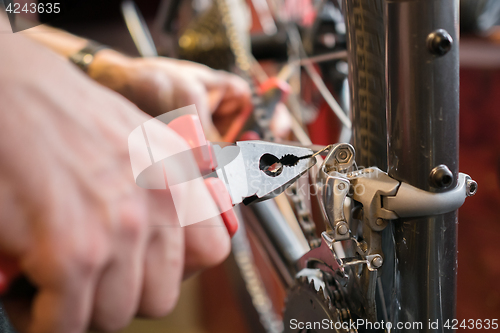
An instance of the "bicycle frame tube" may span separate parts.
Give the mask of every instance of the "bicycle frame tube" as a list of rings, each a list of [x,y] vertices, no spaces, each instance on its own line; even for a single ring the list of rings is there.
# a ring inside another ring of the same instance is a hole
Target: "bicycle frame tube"
[[[388,136],[388,171],[390,176],[427,191],[440,191],[429,183],[431,170],[442,163],[453,172],[453,182],[449,188],[456,186],[458,173],[459,66],[458,0],[386,0],[385,7],[386,37],[387,116]],[[457,212],[426,218],[399,220],[395,222],[394,237],[396,244],[396,264],[394,294],[389,310],[392,322],[422,322],[422,328],[404,329],[405,332],[433,332],[452,331],[442,327],[446,320],[455,318],[456,304],[457,232]],[[451,49],[444,55],[432,54],[428,36],[437,29],[445,29],[453,39]],[[429,322],[438,322],[437,328],[429,327]]]

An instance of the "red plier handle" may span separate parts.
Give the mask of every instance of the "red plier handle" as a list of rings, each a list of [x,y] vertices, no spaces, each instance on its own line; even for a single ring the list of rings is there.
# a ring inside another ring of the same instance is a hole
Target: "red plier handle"
[[[198,116],[189,114],[176,118],[167,125],[187,141],[191,148],[199,148],[192,151],[202,174],[208,174],[214,171],[218,165],[210,142],[206,141],[201,124]],[[205,182],[210,194],[221,212],[221,216],[230,236],[234,235],[238,228],[238,220],[232,208],[232,202],[230,196],[222,180],[215,178],[206,178]]]

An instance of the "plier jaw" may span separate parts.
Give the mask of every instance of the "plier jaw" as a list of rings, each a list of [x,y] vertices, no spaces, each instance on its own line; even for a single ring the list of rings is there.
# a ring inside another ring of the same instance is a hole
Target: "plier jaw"
[[[284,191],[315,164],[316,159],[312,157],[314,152],[307,148],[262,141],[239,141],[236,146],[216,149],[216,153],[218,165],[217,174],[225,183],[234,205],[240,203],[248,204],[273,198],[280,194]],[[223,160],[228,160],[227,155],[235,156],[236,150],[239,150],[235,157],[228,163],[219,163]]]

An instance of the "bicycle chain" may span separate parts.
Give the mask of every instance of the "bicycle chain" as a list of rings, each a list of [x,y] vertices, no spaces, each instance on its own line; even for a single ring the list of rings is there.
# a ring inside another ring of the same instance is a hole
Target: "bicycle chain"
[[[231,14],[226,0],[217,0],[216,3],[219,9],[229,42],[229,46],[235,57],[235,61],[236,65],[241,72],[241,76],[247,81],[251,89],[252,95],[252,103],[254,107],[253,115],[264,140],[272,141],[274,136],[270,129],[270,120],[267,114],[264,101],[258,93],[258,90],[255,83],[252,79],[251,69],[252,65],[251,57],[248,53],[247,48],[242,44],[232,20]]]
[[[340,318],[342,322],[349,322],[349,323],[353,322],[351,314],[344,294],[342,290],[337,281],[332,282],[334,290],[332,290],[331,297],[334,302]],[[357,329],[355,327],[353,330],[349,330],[349,333],[357,333]],[[333,276],[331,280],[334,280]]]
[[[318,237],[316,231],[316,226],[312,218],[311,213],[309,209],[306,204],[305,200],[298,190],[298,182],[296,182],[290,186],[291,194],[289,196],[291,200],[294,205],[295,210],[299,224],[308,242],[311,249],[313,249],[320,246],[321,242],[321,238]]]
[[[329,279],[332,280],[331,283],[327,283],[328,286],[330,286],[330,299],[332,303],[333,303],[341,321],[350,323],[353,322],[351,314],[340,286],[339,287],[338,282],[334,281],[333,276]],[[351,333],[357,333],[357,329],[355,328],[352,330],[347,330]]]

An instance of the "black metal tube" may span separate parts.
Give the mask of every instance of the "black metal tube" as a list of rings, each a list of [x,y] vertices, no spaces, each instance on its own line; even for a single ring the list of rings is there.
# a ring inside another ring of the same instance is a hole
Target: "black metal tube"
[[[386,50],[388,149],[388,170],[392,177],[428,191],[445,191],[456,186],[458,174],[459,63],[458,0],[386,0]],[[456,305],[457,231],[457,213],[454,212],[427,218],[399,220],[395,222],[394,237],[396,244],[396,266],[394,296],[389,307],[391,320],[395,322],[411,322],[422,323],[422,327],[394,331],[415,332],[435,332],[452,331],[442,327],[446,321],[455,318]],[[446,188],[439,188],[430,181],[431,170],[441,164],[447,165],[453,175],[453,183]],[[429,325],[437,321],[437,327]],[[450,35],[453,41],[450,45]]]

